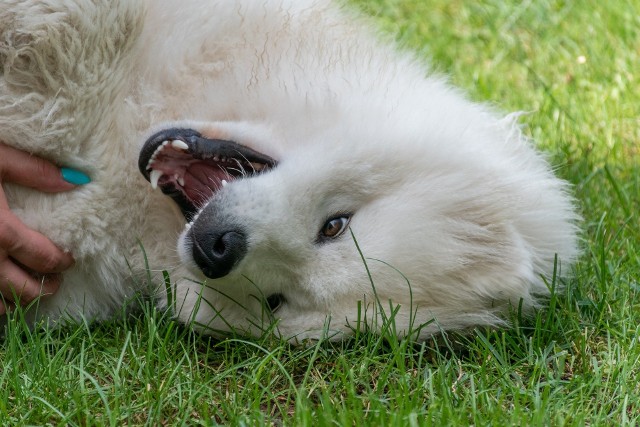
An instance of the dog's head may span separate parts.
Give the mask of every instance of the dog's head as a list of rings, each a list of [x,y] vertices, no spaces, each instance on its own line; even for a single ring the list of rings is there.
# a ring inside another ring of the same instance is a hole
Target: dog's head
[[[326,330],[344,333],[364,325],[380,330],[387,318],[401,334],[426,323],[422,334],[439,330],[434,317],[450,328],[489,321],[492,306],[526,293],[524,280],[520,290],[501,280],[506,276],[521,275],[528,256],[502,218],[509,209],[507,201],[495,206],[496,199],[478,179],[488,179],[481,163],[476,171],[461,166],[466,160],[453,159],[444,151],[435,153],[427,144],[408,141],[410,135],[391,134],[366,128],[330,129],[302,137],[247,123],[183,123],[167,126],[149,138],[142,150],[139,165],[144,176],[180,204],[187,222],[177,247],[183,261],[203,284],[186,282],[177,289],[179,318],[194,320],[210,331],[235,329],[257,335],[275,317],[279,333],[286,338],[318,337]],[[405,140],[394,145],[394,138]]]

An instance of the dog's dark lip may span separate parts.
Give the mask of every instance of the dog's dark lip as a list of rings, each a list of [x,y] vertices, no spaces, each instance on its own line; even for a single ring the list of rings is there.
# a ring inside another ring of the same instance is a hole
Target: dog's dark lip
[[[206,137],[196,130],[185,128],[170,128],[158,132],[147,139],[140,152],[138,164],[140,171],[154,188],[158,187],[178,204],[188,221],[214,193],[231,181],[252,176],[268,171],[277,165],[277,161],[269,156],[234,141]]]
[[[272,167],[276,166],[277,162],[272,158],[234,141],[218,139],[211,139],[204,137],[198,132],[192,129],[180,128],[172,128],[158,132],[147,139],[140,152],[138,165],[141,172],[146,179],[149,180],[151,170],[148,166],[152,156],[165,141],[181,141],[187,144],[190,153],[194,158],[201,159],[205,159],[215,155],[227,157],[241,157],[250,162],[262,163]]]

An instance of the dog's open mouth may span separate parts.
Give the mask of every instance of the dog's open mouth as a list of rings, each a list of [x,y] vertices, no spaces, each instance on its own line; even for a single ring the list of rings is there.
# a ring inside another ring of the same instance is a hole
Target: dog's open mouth
[[[161,131],[155,134],[146,141],[139,156],[139,169],[154,188],[160,187],[163,193],[173,198],[182,210],[186,218],[190,219],[215,192],[231,181],[261,173],[273,168],[278,162],[266,155],[232,141],[206,138],[195,130],[175,128]]]

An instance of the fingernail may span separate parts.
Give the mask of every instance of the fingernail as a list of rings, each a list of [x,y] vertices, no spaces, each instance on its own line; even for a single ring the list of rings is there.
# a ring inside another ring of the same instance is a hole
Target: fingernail
[[[91,182],[91,178],[86,174],[80,171],[74,169],[68,168],[61,168],[62,178],[66,181],[72,184],[77,185],[83,185],[87,184]]]

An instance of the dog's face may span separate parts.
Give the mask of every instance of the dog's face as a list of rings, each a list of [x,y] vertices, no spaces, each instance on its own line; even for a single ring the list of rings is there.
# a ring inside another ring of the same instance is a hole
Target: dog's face
[[[201,289],[194,284],[182,284],[201,296],[197,314],[185,313],[211,329],[228,329],[226,322],[244,332],[256,333],[250,322],[262,323],[266,308],[278,320],[280,333],[288,338],[299,333],[303,336],[318,336],[331,318],[329,329],[348,330],[347,322],[354,326],[358,320],[358,301],[363,321],[366,308],[370,321],[379,299],[388,311],[390,298],[396,304],[410,305],[410,292],[407,276],[415,269],[417,258],[429,257],[425,233],[412,217],[425,215],[421,199],[413,195],[417,170],[409,178],[401,168],[415,169],[418,162],[411,156],[370,140],[356,143],[353,136],[326,129],[319,135],[307,135],[304,141],[291,141],[292,135],[278,135],[261,127],[244,123],[191,123],[166,127],[149,138],[140,156],[140,169],[147,178],[179,204],[188,222],[178,244],[179,253],[196,278],[207,281]],[[362,134],[362,140],[383,136]],[[373,153],[369,144],[379,147]]]
[[[332,129],[305,135],[280,133],[247,123],[184,123],[168,126],[148,139],[140,158],[140,169],[149,180],[178,202],[188,222],[177,244],[182,260],[201,284],[185,281],[176,289],[179,318],[195,321],[211,332],[233,329],[258,336],[274,317],[280,334],[286,338],[320,337],[324,329],[345,333],[356,327],[382,328],[384,316],[393,317],[394,327],[402,333],[437,316],[455,324],[457,315],[464,326],[460,310],[477,309],[488,303],[476,290],[464,284],[471,279],[481,282],[485,273],[490,277],[497,268],[518,269],[518,264],[508,265],[518,255],[517,248],[504,244],[506,230],[488,230],[495,209],[482,203],[481,186],[455,168],[455,160],[427,151],[428,144],[407,142],[411,135],[368,128]],[[438,326],[431,323],[424,330],[432,333]],[[395,146],[393,137],[406,142]]]

